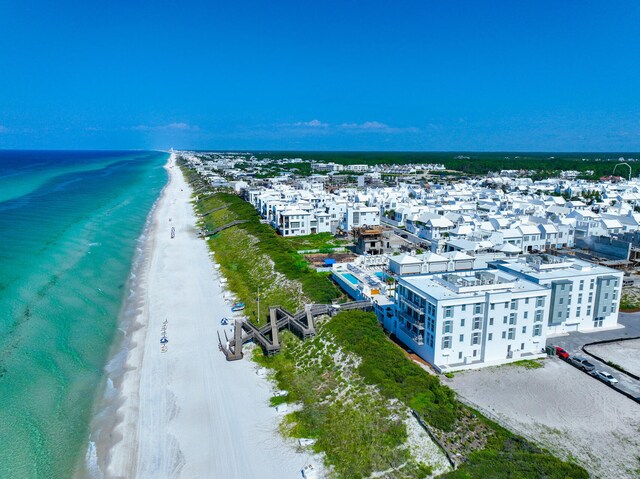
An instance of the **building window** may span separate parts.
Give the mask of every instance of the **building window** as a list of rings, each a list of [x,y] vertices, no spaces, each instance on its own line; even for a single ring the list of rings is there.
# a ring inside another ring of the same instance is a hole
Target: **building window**
[[[528,313],[526,310],[523,314],[523,318],[526,319],[528,318]]]
[[[489,333],[488,336],[488,341],[492,341],[492,333]]]
[[[528,305],[529,303],[529,298],[525,298],[525,304]]]
[[[473,329],[476,330],[481,329],[481,318],[474,318],[473,323]]]
[[[493,326],[494,320],[494,318],[489,318],[489,325],[492,326]]]
[[[539,325],[534,325],[533,332],[533,336],[541,336],[542,329],[542,325],[541,325],[537,324]]]
[[[444,321],[443,324],[443,334],[451,333],[452,331],[452,326],[453,322],[451,321]]]
[[[459,342],[462,342],[460,343],[464,342],[464,334],[460,334],[459,337]]]
[[[535,314],[535,318],[534,321],[537,322],[542,322],[543,311],[541,310],[537,310]]]
[[[461,311],[464,311],[462,312],[466,311],[466,305],[462,305],[461,307]]]
[[[463,327],[465,326],[465,318],[461,318],[460,324],[462,328]]]
[[[525,344],[526,343],[521,343],[521,348],[519,349],[524,350]]]
[[[476,304],[474,307],[474,314],[482,314],[482,304]]]
[[[579,317],[580,317],[581,313],[581,307],[577,307],[576,312],[576,316]]]
[[[451,340],[451,336],[444,336],[442,339],[442,349],[450,349],[452,341]]]
[[[593,293],[589,293],[588,302],[591,303],[593,299]]]
[[[444,317],[446,318],[453,317],[453,307],[449,306],[448,306],[444,308]]]
[[[595,284],[595,279],[591,279],[590,282],[590,289],[593,289]]]
[[[525,334],[526,334],[526,330],[527,328],[528,327],[524,326],[522,328],[522,333]]]
[[[501,337],[503,338],[501,339],[506,339],[506,331],[502,331]]]
[[[458,358],[460,361],[462,358],[462,354],[464,353],[460,352],[459,351]]]
[[[477,350],[473,350],[473,357],[476,357],[477,355]]]
[[[495,310],[495,303],[491,303],[490,308],[492,311]]]
[[[604,299],[608,299],[609,293],[607,292],[606,294],[605,292]]]
[[[509,328],[508,333],[508,339],[515,339],[515,328]]]
[[[545,298],[543,297],[538,297],[536,301],[536,307],[541,308],[539,307],[544,307],[544,302]]]
[[[560,310],[557,315],[557,318],[560,319],[562,318],[562,313]]]
[[[515,325],[517,321],[516,314],[518,313],[510,313],[509,322],[510,325]]]
[[[580,280],[579,285],[579,289],[581,292],[584,288],[584,280]]]
[[[564,299],[562,296],[559,300],[559,304],[563,304],[564,303]]]
[[[480,333],[473,333],[472,337],[472,341],[471,343],[472,345],[476,345],[480,344]]]
[[[507,324],[507,320],[508,320],[507,316],[504,316],[503,319],[503,324]]]
[[[512,300],[510,304],[510,309],[512,310],[516,310],[517,308],[517,300]]]
[[[587,316],[590,316],[591,314],[591,306],[588,306],[587,311]]]

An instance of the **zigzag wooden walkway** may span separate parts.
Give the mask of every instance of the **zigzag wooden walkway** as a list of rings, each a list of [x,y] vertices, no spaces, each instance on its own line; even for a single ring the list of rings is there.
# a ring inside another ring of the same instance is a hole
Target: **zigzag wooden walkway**
[[[273,306],[269,308],[270,322],[264,326],[258,327],[249,320],[235,319],[234,337],[230,339],[225,335],[225,344],[218,333],[219,347],[228,361],[238,360],[243,358],[242,346],[249,341],[253,341],[261,346],[266,355],[272,355],[280,352],[280,331],[286,328],[298,335],[303,340],[316,335],[315,317],[323,315],[333,315],[340,311],[357,309],[370,310],[373,305],[368,301],[355,301],[337,306],[325,304],[312,304],[294,314],[279,306]]]

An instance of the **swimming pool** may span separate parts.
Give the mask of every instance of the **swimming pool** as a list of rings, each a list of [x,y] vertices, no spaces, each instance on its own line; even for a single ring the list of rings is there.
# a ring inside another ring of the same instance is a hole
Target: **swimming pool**
[[[383,280],[384,278],[384,273],[382,272],[376,272],[375,275],[376,276],[380,279]]]
[[[343,278],[344,277],[350,282],[355,285],[356,285],[360,282],[353,274],[349,273],[342,273]]]

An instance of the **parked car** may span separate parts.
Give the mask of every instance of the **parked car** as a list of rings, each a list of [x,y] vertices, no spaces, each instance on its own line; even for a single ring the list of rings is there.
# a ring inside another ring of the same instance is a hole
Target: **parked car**
[[[578,356],[569,356],[568,360],[575,365],[580,369],[584,371],[589,372],[593,371],[595,369],[595,365],[589,362],[586,358]]]
[[[615,377],[608,373],[604,371],[598,370],[596,370],[591,373],[596,377],[596,378],[608,384],[612,385],[618,383],[618,381]]]
[[[561,359],[567,360],[569,357],[570,356],[568,352],[562,348],[557,346],[554,346],[556,352],[556,356],[560,358]]]

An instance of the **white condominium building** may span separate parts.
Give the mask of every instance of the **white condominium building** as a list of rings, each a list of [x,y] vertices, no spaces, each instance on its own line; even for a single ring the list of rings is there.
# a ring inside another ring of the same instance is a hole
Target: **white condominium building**
[[[622,286],[623,273],[619,271],[575,258],[553,256],[544,254],[527,256],[512,260],[502,260],[491,263],[494,267],[550,289],[551,297],[549,316],[546,322],[548,335],[557,334],[573,331],[585,331],[616,326]]]
[[[400,277],[396,291],[396,316],[386,315],[380,319],[386,328],[420,356],[441,371],[471,368],[508,362],[523,358],[537,358],[545,346],[546,334],[545,322],[548,316],[551,291],[547,288],[498,270],[477,270],[472,271]]]

